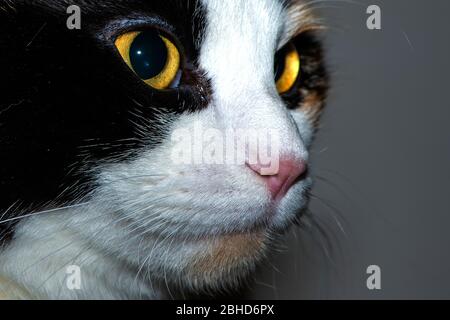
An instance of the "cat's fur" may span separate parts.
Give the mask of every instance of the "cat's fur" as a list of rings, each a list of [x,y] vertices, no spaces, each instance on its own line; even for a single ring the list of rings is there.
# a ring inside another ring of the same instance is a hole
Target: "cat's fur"
[[[2,0],[0,4],[0,68],[3,85],[0,97],[0,272],[3,297],[91,299],[166,298],[180,294],[208,292],[213,294],[225,289],[239,287],[308,202],[306,192],[311,183],[309,177],[299,180],[276,208],[272,208],[265,187],[246,166],[176,165],[170,162],[173,130],[198,124],[223,130],[227,128],[278,128],[282,138],[282,152],[306,160],[318,117],[325,100],[327,81],[320,45],[311,32],[320,27],[303,0],[166,0],[162,1],[126,0],[76,1],[82,10],[82,30],[68,30],[66,8],[73,3],[65,0],[28,1]],[[185,60],[181,88],[160,93],[148,87],[124,64],[114,47],[113,37],[120,31],[144,25],[156,25],[177,39]],[[302,56],[302,77],[297,91],[281,96],[276,92],[273,75],[274,54],[290,40],[295,42]],[[67,287],[67,266],[80,266],[82,283],[79,291]]]

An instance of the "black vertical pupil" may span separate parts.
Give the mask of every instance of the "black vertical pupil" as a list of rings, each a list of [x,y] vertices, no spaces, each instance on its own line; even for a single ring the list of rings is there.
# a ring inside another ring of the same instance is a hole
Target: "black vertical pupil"
[[[275,81],[278,81],[281,77],[285,68],[285,53],[283,49],[282,51],[278,52],[275,57],[274,70],[275,77]]]
[[[134,40],[130,47],[130,52],[129,50],[131,64],[135,72],[144,80],[150,79],[160,74],[166,65],[168,56],[167,48],[163,40],[155,30],[149,30],[140,33]]]

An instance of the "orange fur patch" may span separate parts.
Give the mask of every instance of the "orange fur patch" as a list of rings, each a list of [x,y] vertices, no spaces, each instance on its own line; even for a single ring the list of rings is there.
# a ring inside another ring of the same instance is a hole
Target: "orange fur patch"
[[[307,116],[313,124],[315,126],[316,126],[323,108],[324,104],[324,98],[321,96],[316,92],[312,92],[308,94],[307,94],[304,99],[302,103],[300,105],[299,110],[304,111]]]
[[[213,273],[218,270],[227,270],[237,265],[247,262],[253,261],[259,258],[266,247],[264,242],[266,238],[265,232],[262,231],[253,233],[222,236],[213,242],[209,251],[195,263],[193,267],[194,273],[201,275],[205,273]]]

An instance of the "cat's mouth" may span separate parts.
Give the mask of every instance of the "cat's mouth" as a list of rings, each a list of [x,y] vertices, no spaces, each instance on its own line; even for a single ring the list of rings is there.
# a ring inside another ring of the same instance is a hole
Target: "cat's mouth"
[[[212,239],[240,237],[250,234],[271,233],[284,234],[298,218],[307,204],[307,192],[313,183],[306,172],[292,182],[288,181],[280,189],[276,196],[267,196],[267,192],[253,190],[244,194],[234,193],[234,195],[226,194],[226,201],[222,196],[212,195],[208,198],[215,200],[206,202],[207,196],[202,197],[202,205],[195,207],[187,205],[172,206],[170,212],[166,212],[167,225],[171,231],[175,227],[182,238],[188,238],[194,241],[208,241]]]

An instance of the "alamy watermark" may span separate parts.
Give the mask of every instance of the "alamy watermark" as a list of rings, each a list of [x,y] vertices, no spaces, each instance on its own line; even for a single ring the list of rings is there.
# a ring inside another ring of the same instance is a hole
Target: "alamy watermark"
[[[81,29],[81,10],[79,6],[75,5],[70,5],[72,6],[67,7],[66,13],[70,15],[69,16],[66,21],[67,28],[70,30],[74,30],[74,29],[78,30]]]
[[[200,122],[196,122],[193,127],[176,129],[171,136],[171,140],[173,144],[171,155],[171,159],[175,164],[196,165],[202,164],[211,165],[246,165],[244,164],[259,166],[259,170],[262,175],[278,173],[280,154],[280,135],[278,129],[254,129],[250,128],[242,129],[229,128],[224,130],[220,130],[215,128],[205,128]]]
[[[82,281],[81,274],[81,269],[79,266],[75,265],[71,265],[66,268],[66,283],[65,281],[66,287],[70,290],[81,290]]]
[[[376,265],[372,265],[367,268],[366,272],[369,276],[366,281],[366,285],[369,290],[381,290],[381,268]]]
[[[367,19],[366,24],[368,29],[371,30],[380,30],[382,29],[381,24],[381,8],[377,5],[371,5],[367,8],[366,13],[370,15]]]

